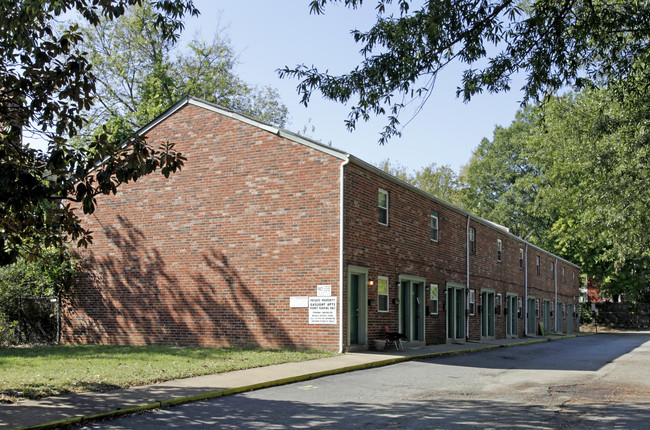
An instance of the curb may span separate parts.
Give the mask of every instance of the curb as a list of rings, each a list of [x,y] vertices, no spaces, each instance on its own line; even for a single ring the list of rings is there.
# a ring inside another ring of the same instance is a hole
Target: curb
[[[490,345],[461,350],[426,353],[412,356],[402,356],[356,365],[296,376],[233,388],[173,399],[122,409],[96,414],[71,418],[27,427],[21,427],[14,430],[44,430],[68,428],[76,425],[80,425],[117,418],[126,415],[172,407],[194,402],[212,399],[267,388],[339,374],[360,370],[386,366],[414,360],[452,356],[484,351],[501,348],[527,345],[577,337],[581,337],[594,335],[602,333],[580,333],[549,338],[499,345]]]

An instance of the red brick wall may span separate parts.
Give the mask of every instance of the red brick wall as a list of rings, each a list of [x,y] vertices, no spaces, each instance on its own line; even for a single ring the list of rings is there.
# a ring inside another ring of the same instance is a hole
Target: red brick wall
[[[444,206],[369,169],[353,164],[345,166],[345,213],[344,266],[353,265],[367,268],[369,280],[373,280],[375,285],[368,285],[368,299],[377,299],[377,280],[379,276],[389,277],[389,313],[378,312],[376,302],[368,305],[368,336],[370,341],[382,338],[383,327],[387,325],[395,331],[398,326],[398,304],[391,302],[398,294],[397,280],[401,274],[424,278],[426,287],[436,283],[439,287],[439,314],[427,316],[425,322],[425,338],[427,345],[446,342],[445,285],[449,282],[465,285],[467,281],[467,215]],[[480,340],[479,294],[483,288],[502,295],[502,309],[505,309],[506,293],[515,293],[524,305],[517,326],[518,336],[525,336],[525,269],[519,266],[520,249],[526,249],[525,244],[496,227],[471,219],[470,224],[476,231],[476,253],[470,256],[470,269],[469,288],[476,291],[476,314],[469,317],[469,339]],[[554,301],[555,285],[550,273],[550,262],[556,258],[529,246],[528,257],[529,294],[541,300],[547,298]],[[578,282],[572,282],[571,273],[578,271],[574,267],[558,262],[558,300],[577,304]],[[389,226],[378,224],[377,197],[379,188],[389,192]],[[430,238],[430,214],[433,209],[439,213],[439,241],[434,243]],[[505,311],[495,317],[495,338],[506,338]],[[535,257],[539,253],[543,262],[540,277],[535,274]],[[502,240],[502,262],[497,262],[497,238]],[[566,281],[561,280],[561,268],[564,264]],[[344,300],[344,315],[348,312],[346,300]],[[346,327],[344,344],[348,344]],[[535,325],[542,319],[541,311]]]
[[[338,349],[338,325],[308,325],[308,309],[289,307],[290,296],[316,296],[316,285],[330,284],[334,295],[339,289],[339,226],[340,160],[322,152],[282,138],[261,129],[193,105],[187,105],[147,133],[151,142],[172,141],[188,159],[181,171],[166,179],[158,173],[121,187],[116,196],[100,196],[96,213],[83,219],[93,232],[94,243],[84,252],[88,271],[81,279],[65,317],[63,339],[70,343],[109,343],[201,345],[245,345],[271,347]]]

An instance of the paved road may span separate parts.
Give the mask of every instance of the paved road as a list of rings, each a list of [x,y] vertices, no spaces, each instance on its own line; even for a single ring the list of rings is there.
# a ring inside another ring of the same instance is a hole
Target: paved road
[[[263,429],[310,428],[492,428],[650,429],[650,334],[641,334],[610,334],[568,339],[431,360],[416,361],[374,369],[355,372],[218,399],[92,425],[85,428],[100,429],[217,428],[258,428]]]

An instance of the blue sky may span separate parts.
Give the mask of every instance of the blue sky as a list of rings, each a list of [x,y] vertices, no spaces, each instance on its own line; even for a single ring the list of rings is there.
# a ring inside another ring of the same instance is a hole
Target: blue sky
[[[302,63],[335,73],[346,73],[361,61],[360,48],[349,35],[352,29],[367,30],[375,20],[374,1],[370,1],[360,10],[352,10],[337,4],[327,4],[326,15],[309,15],[309,0],[227,0],[194,0],[202,15],[187,22],[185,36],[190,39],[197,31],[206,39],[211,39],[218,27],[225,31],[239,56],[238,74],[249,83],[270,86],[277,89],[290,114],[289,130],[300,132],[307,125],[310,137],[351,153],[368,162],[375,163],[388,158],[414,171],[433,162],[439,165],[449,164],[456,171],[469,160],[472,151],[484,137],[491,138],[495,125],[509,126],[520,106],[521,94],[518,90],[503,94],[481,94],[467,104],[456,98],[455,91],[460,82],[463,65],[452,65],[438,75],[434,91],[424,108],[403,131],[402,138],[394,138],[382,147],[378,143],[379,133],[385,123],[385,117],[359,124],[354,132],[348,132],[344,124],[350,107],[322,99],[319,94],[313,96],[307,109],[299,103],[300,98],[296,91],[297,79],[279,79],[276,70],[286,65],[291,67]],[[406,122],[411,116],[405,115],[400,121]]]

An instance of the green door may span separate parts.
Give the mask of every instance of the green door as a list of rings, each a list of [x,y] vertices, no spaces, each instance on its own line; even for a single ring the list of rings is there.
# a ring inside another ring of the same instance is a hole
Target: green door
[[[360,276],[356,274],[351,274],[350,297],[350,345],[359,345],[359,280]]]
[[[551,302],[548,300],[544,300],[543,303],[543,321],[544,327],[546,331],[553,331],[553,329],[551,325]]]
[[[480,308],[481,334],[482,337],[494,337],[495,329],[495,292],[485,292],[481,292],[481,304]]]
[[[560,333],[563,332],[563,328],[562,303],[557,301],[556,306],[556,311],[555,315],[556,325],[556,331]]]
[[[415,342],[421,342],[425,340],[424,334],[425,330],[424,327],[425,293],[424,282],[419,282],[411,280],[400,281],[399,302],[399,316],[400,324],[399,328],[400,332],[406,335],[408,341]]]
[[[447,315],[447,340],[464,340],[465,336],[465,291],[464,287],[448,287],[446,294],[446,305],[445,307]]]
[[[506,335],[510,337],[516,337],[518,334],[518,327],[517,296],[515,295],[506,295]]]
[[[567,323],[567,333],[569,333],[573,332],[573,311],[574,309],[573,304],[567,304],[566,309],[567,307],[567,313],[566,317]]]
[[[536,305],[535,298],[529,297],[527,301],[527,333],[530,337],[536,335],[536,329],[535,325],[536,319]]]

